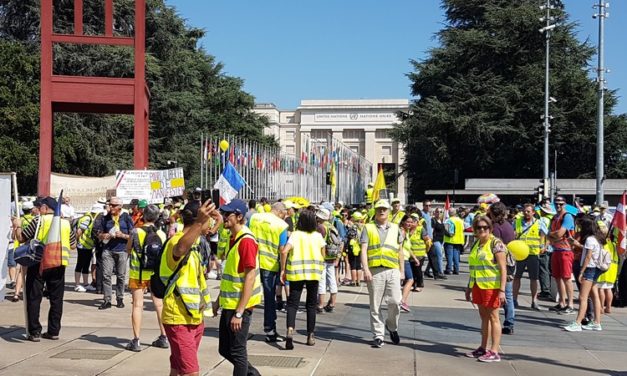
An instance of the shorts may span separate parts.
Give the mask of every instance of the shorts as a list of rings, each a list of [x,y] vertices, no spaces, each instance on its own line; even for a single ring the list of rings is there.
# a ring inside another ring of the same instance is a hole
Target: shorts
[[[204,330],[204,323],[196,325],[172,325],[164,324],[166,335],[170,344],[171,353],[170,358],[170,367],[175,370],[180,374],[186,374],[199,372],[198,351]]]
[[[349,252],[348,255],[349,265],[352,271],[353,270],[362,270],[361,257],[360,255],[355,256],[352,252]]]
[[[572,266],[574,258],[574,255],[572,251],[554,251],[551,256],[551,273],[553,278],[560,279],[570,279],[572,275]]]
[[[213,256],[212,259],[215,259],[215,257],[217,254],[218,246],[218,242],[209,241],[210,247],[210,255]]]
[[[322,270],[318,288],[318,294],[322,295],[326,294],[327,286],[328,285],[329,292],[332,294],[336,294],[338,292],[336,276],[335,275],[335,266],[333,262],[325,262],[323,271]]]
[[[483,306],[489,308],[500,308],[501,304],[499,298],[499,289],[480,289],[476,283],[472,289],[472,302],[477,305]]]
[[[589,281],[596,282],[597,278],[604,272],[599,269],[600,268],[592,267],[588,267],[584,270],[583,275],[583,279]]]
[[[516,262],[516,267],[515,278],[521,278],[526,269],[530,280],[539,280],[539,268],[540,264],[538,255],[529,255],[525,260]]]
[[[7,254],[8,257],[7,264],[8,267],[16,267],[17,265],[17,264],[14,257],[15,253],[15,251],[13,247],[12,247],[8,249]]]
[[[146,289],[150,287],[150,280],[141,280],[141,281],[137,279],[129,278],[128,287],[130,290],[141,289]]]
[[[414,276],[413,277],[412,269],[411,265],[409,261],[404,261],[404,277],[405,281],[412,280],[413,280]]]
[[[602,283],[597,283],[597,287],[600,289],[613,289],[614,285],[613,283],[605,282],[600,282]]]

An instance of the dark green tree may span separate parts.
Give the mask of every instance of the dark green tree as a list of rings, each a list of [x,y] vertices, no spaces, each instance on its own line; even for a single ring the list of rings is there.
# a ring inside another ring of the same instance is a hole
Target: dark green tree
[[[167,168],[166,160],[175,160],[184,168],[188,185],[193,186],[199,183],[200,136],[202,132],[229,133],[267,143],[274,143],[274,139],[262,136],[267,120],[253,113],[254,98],[242,90],[243,80],[223,74],[223,65],[198,45],[205,31],[190,26],[163,0],[148,0],[146,21],[147,81],[151,93],[150,112],[150,168]],[[0,170],[18,171],[20,190],[24,193],[36,193],[39,116],[39,0],[0,0],[0,131]],[[103,176],[111,174],[117,169],[133,168],[133,120],[131,116],[62,113],[54,118],[55,136],[53,171],[88,176]],[[114,77],[133,77],[133,49],[120,47],[68,45],[54,45],[54,74]],[[104,2],[87,0],[84,4],[85,34],[104,34]],[[134,0],[115,0],[115,34],[131,36],[134,16]],[[55,32],[73,33],[73,0],[54,1]]]
[[[430,50],[427,58],[421,61],[411,60],[415,70],[408,74],[415,99],[410,106],[410,113],[394,131],[394,138],[405,143],[406,159],[404,169],[410,179],[412,196],[420,198],[426,189],[452,188],[453,169],[460,169],[460,181],[465,178],[541,178],[543,169],[543,132],[545,36],[537,31],[543,26],[539,18],[543,15],[535,0],[443,0],[442,5],[447,21],[443,29],[436,34],[440,45]],[[594,177],[596,133],[596,88],[588,73],[595,50],[588,41],[580,43],[575,36],[576,23],[570,21],[562,3],[555,0],[557,8],[554,12],[561,22],[551,36],[550,75],[551,95],[559,100],[551,106],[551,154],[556,146],[560,153],[558,161],[560,178]],[[625,146],[627,139],[627,117],[612,115],[616,100],[616,92],[609,90],[605,98],[605,130],[607,178],[617,178],[626,176]]]

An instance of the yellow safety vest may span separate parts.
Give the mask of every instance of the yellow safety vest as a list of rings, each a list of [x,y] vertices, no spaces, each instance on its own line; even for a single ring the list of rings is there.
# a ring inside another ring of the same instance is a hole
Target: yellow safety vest
[[[70,238],[71,232],[71,226],[69,222],[65,219],[61,219],[61,235],[62,257],[62,266],[67,266],[69,263],[69,253],[71,246]],[[38,232],[35,236],[37,240],[44,243],[47,241],[48,233],[52,224],[53,214],[40,215],[39,221],[41,221],[40,227]]]
[[[34,215],[30,214],[25,214],[22,218],[21,226],[23,229],[28,227],[32,221],[35,217]],[[18,240],[14,240],[13,243],[13,249],[15,249],[21,245],[22,244]],[[10,243],[9,246],[10,248]]]
[[[405,216],[405,212],[404,211],[400,211],[393,215],[390,221],[390,222],[398,225],[401,221],[404,216]]]
[[[410,234],[411,250],[414,255],[418,258],[425,257],[427,253],[426,244],[421,235],[422,233],[422,226],[417,226],[414,232]]]
[[[517,218],[515,221],[515,230],[517,239],[523,240],[529,247],[529,255],[539,255],[542,247],[541,241],[540,228],[540,220],[533,219],[535,220],[529,229],[525,231],[523,229],[523,222],[524,218]]]
[[[398,255],[400,246],[398,242],[399,228],[396,224],[389,224],[389,228],[385,239],[383,243],[381,241],[378,230],[377,225],[373,223],[365,224],[365,229],[368,235],[368,245],[367,256],[369,268],[379,267],[394,268],[399,268],[399,260]]]
[[[189,256],[186,262],[180,269],[170,285],[166,287],[166,291],[164,297],[164,323],[174,323],[179,324],[183,322],[190,325],[196,325],[201,323],[203,319],[203,312],[205,308],[209,307],[211,301],[209,289],[206,283],[200,253],[192,247],[189,252]],[[175,235],[178,239],[166,243],[162,258],[160,264],[160,277],[164,284],[167,284],[168,280],[176,268],[169,269],[167,257],[171,257],[172,252],[175,246],[183,235]],[[180,315],[180,317],[168,317],[169,314]],[[182,257],[178,262],[182,262],[186,258]],[[180,307],[182,304],[182,309],[174,307]]]
[[[229,247],[229,240],[231,235],[230,230],[224,228],[223,224],[219,225],[218,236],[217,253],[216,255],[220,260],[224,254],[225,255]]]
[[[464,229],[464,225],[463,221],[458,217],[452,217],[448,219],[453,223],[455,230],[453,236],[444,235],[444,243],[462,245],[464,244],[464,235],[463,233]]]
[[[238,248],[239,244],[243,238],[248,237],[254,240],[254,236],[248,227],[244,226],[240,232],[236,235],[235,239],[237,240],[229,250],[226,257],[226,262],[220,285],[220,304],[223,309],[234,310],[237,308],[243,291],[245,277],[245,273],[238,273],[238,267],[240,259]],[[257,262],[255,273],[255,280],[251,297],[245,308],[253,307],[261,303],[262,294],[262,290],[258,263]]]
[[[472,248],[468,258],[470,277],[468,287],[472,288],[476,283],[480,289],[501,289],[501,273],[498,265],[492,252],[492,245],[495,240],[495,236],[491,236],[487,243],[482,247],[479,246],[479,241],[476,241]]]
[[[602,283],[615,284],[617,279],[618,273],[619,258],[617,250],[615,245],[608,240],[604,246],[605,249],[611,254],[612,260],[611,264],[608,270],[603,273],[598,277],[597,282]]]
[[[80,244],[82,249],[89,250],[93,249],[95,245],[92,237],[92,233],[94,222],[96,215],[95,213],[87,213],[79,219],[78,223],[80,224],[84,219],[89,218],[90,222],[87,229],[83,230],[79,239],[78,238],[78,243]]]
[[[373,188],[367,188],[365,195],[366,203],[372,203],[372,199],[374,190]]]
[[[137,252],[134,247],[131,250],[129,272],[129,278],[132,279],[144,281],[150,280],[150,278],[155,271],[151,269],[142,269],[140,275],[140,256]],[[145,240],[147,233],[143,228],[136,228],[140,248],[143,248]],[[167,236],[163,231],[157,229],[156,233],[160,238],[163,244],[165,244]]]
[[[274,272],[278,272],[280,267],[279,257],[279,244],[281,235],[288,227],[287,223],[272,213],[254,213],[250,219],[250,223],[249,227],[256,239],[258,244],[258,251],[259,265],[260,269]]]
[[[320,280],[321,274],[324,269],[324,259],[321,252],[321,248],[317,247],[312,240],[316,233],[309,233],[298,230],[291,234],[292,251],[289,253],[286,265],[286,279],[289,281]]]
[[[264,213],[265,211],[265,209],[263,205],[259,204],[257,204],[255,208],[256,212],[259,213]]]
[[[404,261],[409,261],[411,260],[412,246],[412,242],[410,238],[406,236],[404,240],[403,239],[402,248],[404,257]]]

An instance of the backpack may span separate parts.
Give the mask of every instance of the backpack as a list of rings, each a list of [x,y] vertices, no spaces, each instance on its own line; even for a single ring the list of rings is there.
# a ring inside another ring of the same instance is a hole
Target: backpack
[[[339,234],[336,228],[332,226],[326,226],[326,255],[330,258],[334,258],[338,256],[341,252],[341,248],[340,247],[342,242],[340,238]]]
[[[604,247],[602,245],[598,256],[596,260],[597,268],[604,272],[608,270],[609,270],[610,267],[612,263],[612,257],[611,253]]]
[[[146,232],[143,247],[138,251],[136,250],[139,257],[140,265],[140,269],[147,270],[155,270],[159,268],[160,260],[160,256],[164,245],[162,240],[154,226],[146,226],[141,228]]]

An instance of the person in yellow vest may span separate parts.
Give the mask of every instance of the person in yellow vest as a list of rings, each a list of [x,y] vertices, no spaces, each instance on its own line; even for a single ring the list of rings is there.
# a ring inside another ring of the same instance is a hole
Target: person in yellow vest
[[[141,351],[140,340],[140,334],[142,319],[144,294],[150,286],[150,280],[154,270],[154,266],[145,265],[141,260],[143,251],[145,251],[146,241],[149,233],[155,233],[161,241],[162,248],[166,241],[166,234],[161,230],[156,228],[155,222],[159,217],[159,208],[151,204],[144,208],[142,218],[143,226],[136,228],[132,231],[131,236],[127,243],[127,251],[130,261],[128,286],[131,291],[132,299],[132,309],[131,320],[132,324],[133,338],[126,347],[127,350],[137,352]],[[169,346],[166,334],[161,319],[163,307],[163,300],[151,294],[151,296],[155,309],[160,330],[160,335],[156,340],[152,342],[152,346],[160,348],[168,348]],[[147,256],[145,259],[146,262],[150,261]]]
[[[372,201],[374,189],[374,183],[370,182],[365,192],[365,200],[367,204],[372,204]]]
[[[361,281],[363,276],[361,260],[361,247],[359,243],[364,224],[365,215],[356,210],[351,216],[351,222],[353,223],[348,225],[347,238],[349,245],[347,250],[351,276],[351,286],[360,286]]]
[[[270,213],[256,213],[249,219],[249,227],[256,239],[258,244],[259,265],[264,297],[264,322],[263,326],[267,342],[276,342],[281,340],[276,331],[277,306],[276,293],[277,286],[280,286],[279,282],[280,262],[280,254],[288,239],[287,224],[284,219],[287,213],[285,204],[281,202],[277,202],[272,205]]]
[[[92,256],[95,245],[94,237],[92,237],[92,229],[93,231],[95,217],[100,213],[102,213],[104,207],[100,204],[94,204],[89,212],[79,218],[76,231],[76,236],[78,240],[77,249],[77,260],[75,270],[75,286],[74,291],[78,292],[95,291],[96,289],[88,281],[91,270],[91,266]],[[80,284],[81,274],[83,278],[83,285]]]
[[[307,290],[306,304],[307,324],[307,345],[311,346],[315,345],[315,336],[316,308],[318,296],[318,284],[324,268],[324,257],[326,242],[320,233],[316,231],[317,227],[316,214],[310,210],[304,210],[301,214],[297,223],[296,229],[289,238],[288,242],[281,252],[281,274],[280,279],[282,283],[289,281],[290,285],[290,291],[287,300],[287,332],[285,349],[293,350],[293,336],[295,327],[296,315],[303,289]]]
[[[551,255],[550,250],[550,246],[548,243],[548,239],[545,239],[544,245],[546,252],[539,254],[539,280],[540,290],[538,294],[538,300],[546,300],[552,302],[556,301],[555,300],[551,292],[551,282],[550,259]],[[555,213],[555,212],[550,203],[550,202],[536,210],[536,214],[543,223],[543,224],[548,230],[550,227],[551,219]]]
[[[539,273],[540,264],[539,255],[546,252],[546,236],[548,233],[548,227],[545,221],[535,217],[534,204],[528,203],[523,206],[522,217],[517,218],[514,223],[514,227],[517,239],[523,240],[529,247],[529,255],[525,260],[516,262],[516,270],[513,283],[513,295],[514,305],[518,307],[518,297],[521,285],[521,278],[526,269],[528,273],[530,282],[531,298],[531,308],[537,311],[541,310],[537,302]]]
[[[401,210],[401,204],[400,199],[396,198],[394,198],[391,202],[392,206],[392,210],[390,214],[390,222],[399,225],[402,219],[405,215],[405,211]]]
[[[201,257],[196,247],[199,243],[199,238],[209,225],[211,217],[216,221],[222,221],[221,217],[214,204],[208,200],[202,204],[186,205],[181,212],[184,223],[183,231],[176,234],[166,242],[161,256],[159,268],[159,276],[165,287],[163,302],[162,321],[170,347],[170,375],[198,375],[200,367],[198,361],[198,350],[204,331],[204,325],[203,320],[204,310],[209,308],[211,304],[208,287],[205,280]]]
[[[338,285],[335,271],[341,256],[341,244],[333,244],[332,239],[340,240],[339,235],[336,228],[329,222],[331,219],[331,214],[329,210],[321,206],[316,212],[317,222],[318,220],[317,231],[320,232],[327,245],[325,251],[325,261],[323,270],[318,287],[318,291],[319,295],[317,312],[322,314],[323,310],[330,313],[334,311],[338,290]],[[326,299],[327,287],[330,293],[330,297],[325,306],[323,306]]]
[[[247,206],[242,200],[236,199],[220,208],[224,221],[224,227],[230,231],[232,235],[229,244],[223,275],[220,286],[219,305],[222,309],[219,327],[219,353],[234,366],[233,375],[259,375],[258,371],[248,362],[247,349],[247,340],[254,307],[262,302],[262,288],[259,273],[259,265],[257,261],[258,245],[253,234],[245,224],[245,217],[247,210]],[[214,312],[217,311],[218,306],[217,301],[214,305]]]
[[[446,263],[445,274],[450,275],[451,273],[455,274],[459,274],[459,267],[460,255],[463,250],[465,240],[464,237],[464,222],[458,215],[456,209],[449,209],[449,218],[445,223],[444,247],[446,256]]]
[[[218,228],[218,241],[216,255],[217,267],[216,271],[217,275],[217,280],[220,280],[223,273],[225,262],[224,264],[225,257],[229,248],[229,241],[231,237],[231,232],[224,227],[224,223],[222,221]]]
[[[612,262],[608,270],[601,274],[596,281],[599,291],[599,297],[601,309],[605,314],[610,314],[613,300],[613,289],[618,277],[619,261],[619,257],[616,244],[616,238],[615,233],[618,231],[615,229],[614,233],[609,236],[605,245],[604,248],[610,253]],[[608,228],[605,226],[598,226],[604,235],[608,236]]]
[[[11,300],[13,302],[17,302],[20,300],[21,296],[23,280],[22,275],[25,271],[25,267],[17,264],[14,259],[14,251],[22,244],[16,239],[15,232],[16,229],[12,228],[13,232],[11,237],[14,241],[9,244],[8,255],[8,269],[10,281],[6,286],[8,288],[15,288],[15,292]],[[23,216],[21,218],[21,224],[22,228],[27,228],[30,223],[35,217],[39,215],[39,208],[34,205],[34,202],[30,201],[25,201],[22,205]]]
[[[411,214],[409,221],[408,222],[409,230],[406,235],[409,239],[411,252],[414,257],[406,260],[410,262],[414,284],[413,282],[413,291],[421,292],[424,287],[424,280],[422,268],[426,259],[427,251],[430,247],[432,242],[428,234],[424,221],[419,212]]]
[[[466,300],[471,301],[478,306],[481,320],[481,343],[478,348],[466,354],[467,357],[475,358],[483,362],[500,362],[500,357],[498,353],[502,332],[499,313],[499,307],[505,303],[505,288],[507,280],[506,261],[506,248],[502,241],[492,234],[493,224],[487,216],[479,215],[473,220],[473,231],[476,239],[471,249],[468,260],[470,275],[468,284],[465,293]],[[487,347],[490,340],[491,346]]]
[[[360,240],[361,246],[361,259],[364,270],[364,278],[368,285],[370,309],[370,318],[371,330],[374,336],[373,347],[378,348],[382,347],[386,328],[389,332],[392,342],[397,346],[400,342],[400,337],[398,333],[398,324],[400,313],[401,293],[400,282],[404,272],[404,261],[403,252],[399,249],[403,241],[403,236],[398,226],[389,222],[390,203],[386,200],[382,199],[375,204],[375,215],[373,223],[366,224]],[[388,308],[386,321],[382,321],[381,308],[382,302],[387,302]]]
[[[69,252],[76,249],[76,238],[69,221],[61,218],[61,239],[62,255],[61,266],[47,269],[40,274],[40,264],[35,264],[27,269],[25,286],[27,303],[28,331],[28,341],[39,342],[42,337],[46,339],[57,340],[60,334],[65,280],[65,270],[69,260]],[[13,218],[12,223],[17,240],[24,244],[34,238],[45,243],[52,223],[54,212],[58,204],[57,200],[51,197],[41,199],[40,216],[33,218],[28,227],[22,229],[22,221],[18,218]],[[44,285],[46,286],[50,307],[48,317],[48,325],[47,332],[41,334],[42,328],[39,318]]]
[[[409,235],[412,231],[415,231],[415,219],[409,215],[405,215],[401,222],[400,227],[403,232],[404,236],[403,242],[401,246],[402,247],[404,262],[404,279],[402,287],[402,298],[400,308],[405,312],[411,312],[410,308],[407,302],[412,289],[414,285],[414,278],[412,264],[419,264],[419,262],[412,250],[412,241]]]

